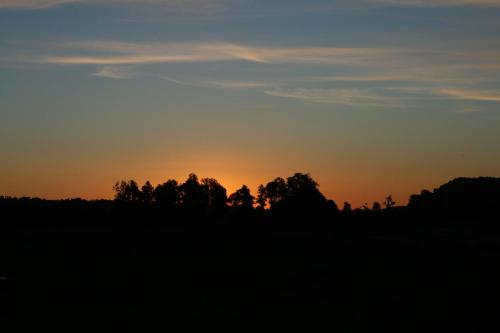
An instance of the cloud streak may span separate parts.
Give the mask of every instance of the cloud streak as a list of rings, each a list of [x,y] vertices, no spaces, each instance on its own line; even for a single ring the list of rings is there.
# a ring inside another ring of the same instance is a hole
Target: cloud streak
[[[319,46],[288,47],[247,45],[223,42],[151,43],[135,43],[115,41],[90,40],[86,41],[52,44],[52,55],[40,55],[31,60],[36,63],[71,66],[94,66],[99,68],[91,75],[115,79],[125,79],[133,75],[126,69],[130,66],[162,64],[225,62],[246,62],[254,64],[257,70],[249,81],[245,76],[229,79],[200,78],[197,73],[185,73],[182,78],[159,75],[169,81],[188,86],[224,89],[258,89],[270,96],[322,103],[334,103],[354,106],[397,107],[413,105],[418,101],[433,100],[464,100],[480,102],[500,102],[500,93],[477,87],[489,87],[497,81],[500,73],[500,63],[497,49],[446,50],[396,47],[341,47]],[[310,75],[291,77],[280,72],[281,66],[272,65],[291,65],[299,74],[304,68],[311,74],[311,68],[320,69],[324,75],[314,76]],[[277,68],[277,74],[269,76]]]
[[[392,107],[413,106],[415,101],[444,100],[461,100],[487,102],[500,102],[500,91],[482,91],[452,88],[408,87],[387,87],[385,88],[349,88],[329,89],[307,88],[282,88],[266,90],[265,94],[276,97],[289,98],[296,99],[318,103],[339,104],[354,106],[387,107]],[[478,108],[470,108],[466,111],[474,110],[476,113]]]
[[[64,4],[80,2],[82,0],[2,0],[0,3],[0,9],[29,9],[33,10],[50,8],[56,6]]]
[[[162,6],[176,9],[203,10],[208,10],[220,7],[224,4],[224,0],[0,0],[0,9],[11,9],[34,10],[46,9],[67,4],[114,4],[118,5],[129,4],[136,4],[154,6]],[[360,0],[352,2],[357,6],[365,4],[374,4],[390,6],[409,6],[428,7],[451,6],[500,6],[500,0]],[[332,8],[332,4],[326,5],[318,5],[313,3],[309,3],[303,6],[302,11],[324,11]],[[291,5],[287,4],[279,9],[283,11],[288,10]],[[225,3],[226,7],[234,6],[234,2],[232,5]],[[349,4],[349,1],[344,2]]]
[[[485,91],[469,90],[450,88],[442,88],[433,90],[434,93],[439,95],[446,96],[452,98],[466,100],[478,101],[495,102],[500,102],[500,91]]]
[[[34,10],[45,9],[67,4],[75,3],[84,4],[139,4],[146,5],[165,6],[177,9],[209,9],[217,6],[222,0],[0,0],[0,9],[13,9]]]
[[[257,63],[288,63],[356,65],[370,65],[376,58],[381,59],[387,55],[388,51],[380,48],[319,47],[280,48],[276,47],[255,47],[223,42],[195,43],[128,43],[112,41],[90,41],[78,43],[68,43],[61,46],[65,48],[80,50],[81,55],[67,55],[49,56],[37,59],[36,62],[65,65],[119,65],[142,64],[169,63],[209,62],[220,61],[245,61]]]
[[[103,77],[101,78],[121,79],[127,79],[131,77],[133,75],[129,69],[121,67],[115,66],[105,66],[100,68],[97,72],[93,73],[92,76]]]
[[[262,88],[266,87],[275,86],[276,84],[272,82],[260,81],[238,80],[217,79],[205,78],[192,78],[180,79],[166,76],[162,76],[161,78],[170,82],[185,86],[211,88],[234,89],[251,89]]]
[[[352,106],[388,107],[399,107],[403,105],[399,99],[389,98],[370,89],[325,89],[311,88],[313,89],[299,88],[287,89],[279,88],[281,89],[266,90],[265,94],[276,97],[289,98],[302,100],[319,103],[330,104],[340,104]]]
[[[451,6],[500,6],[500,0],[377,0],[375,1],[382,4],[391,5],[415,6],[424,7],[428,7]]]
[[[149,43],[136,43],[98,40],[52,44],[50,54],[31,56],[31,62],[58,65],[88,65],[107,66],[182,63],[226,62],[241,61],[264,65],[275,64],[291,64],[351,69],[343,75],[330,75],[303,77],[302,81],[319,82],[373,82],[406,81],[428,83],[451,83],[462,80],[471,83],[498,76],[500,69],[500,53],[496,50],[486,50],[476,49],[463,52],[445,51],[433,49],[427,50],[420,48],[384,47],[353,47],[319,46],[288,47],[270,46],[255,46],[223,42]],[[352,70],[359,69],[363,68],[362,74],[354,74]],[[17,59],[24,59],[21,55]]]

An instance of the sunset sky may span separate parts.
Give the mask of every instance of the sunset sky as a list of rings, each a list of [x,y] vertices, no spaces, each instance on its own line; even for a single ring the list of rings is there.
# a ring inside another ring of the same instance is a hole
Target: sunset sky
[[[458,176],[500,176],[500,0],[122,0],[0,0],[0,195],[54,198],[112,198],[112,187],[116,180],[129,179],[157,184],[171,177],[183,182],[189,173],[218,179],[230,192],[245,183],[254,191],[260,183],[306,171],[319,182],[321,191],[340,205],[346,200],[357,206],[392,195],[399,204],[406,204],[409,196],[425,188],[431,189]]]

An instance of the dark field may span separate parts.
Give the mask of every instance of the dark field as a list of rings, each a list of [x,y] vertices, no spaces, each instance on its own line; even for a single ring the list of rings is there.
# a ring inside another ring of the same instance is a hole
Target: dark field
[[[8,250],[9,268],[2,273],[2,289],[11,297],[3,298],[4,316],[14,320],[19,324],[64,325],[69,328],[86,324],[95,325],[103,319],[109,322],[133,324],[143,328],[160,324],[164,328],[180,325],[187,327],[230,327],[236,330],[249,326],[282,329],[287,327],[338,328],[343,332],[381,329],[408,332],[459,330],[471,332],[498,332],[500,313],[500,229],[492,227],[391,225],[337,223],[333,225],[308,226],[264,225],[222,226],[186,226],[130,228],[124,227],[26,227],[1,233],[15,241],[14,247]]]

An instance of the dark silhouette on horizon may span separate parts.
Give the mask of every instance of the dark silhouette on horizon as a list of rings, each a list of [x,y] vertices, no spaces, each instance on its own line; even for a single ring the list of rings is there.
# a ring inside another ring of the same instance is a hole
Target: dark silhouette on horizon
[[[372,220],[389,221],[403,219],[407,222],[417,219],[433,221],[456,223],[467,220],[488,221],[493,222],[491,216],[498,216],[500,209],[500,178],[487,177],[469,178],[457,178],[431,191],[423,189],[420,194],[411,195],[406,206],[397,206],[390,194],[381,202],[365,203],[362,207],[353,209],[349,202],[344,202],[341,211],[334,200],[327,199],[319,190],[319,185],[309,174],[298,173],[286,178],[278,177],[258,187],[258,193],[254,196],[246,184],[231,194],[215,179],[209,178],[198,179],[197,175],[192,173],[183,183],[170,179],[154,187],[148,180],[142,186],[133,180],[123,180],[116,182],[113,188],[115,193],[114,200],[84,200],[80,199],[50,200],[35,198],[22,198],[0,197],[0,209],[5,212],[13,212],[17,214],[29,214],[36,210],[58,214],[68,212],[72,209],[90,214],[93,209],[129,214],[131,210],[140,211],[157,223],[168,222],[216,223],[285,223],[310,223],[314,224],[331,223],[342,221],[368,221]]]
[[[18,329],[31,324],[69,327],[86,324],[96,328],[104,318],[114,323],[135,324],[138,331],[175,327],[199,329],[252,327],[303,328],[307,331],[326,329],[348,332],[383,331],[409,332],[438,331],[497,332],[500,305],[500,178],[457,178],[431,191],[425,190],[410,197],[408,206],[396,205],[390,194],[378,202],[355,208],[345,201],[340,209],[320,192],[319,186],[309,174],[298,173],[286,178],[279,177],[259,186],[254,195],[245,184],[231,194],[214,178],[199,178],[193,173],[183,182],[171,179],[157,185],[126,180],[115,183],[115,200],[52,200],[0,197],[0,244],[7,246],[0,254],[0,320],[18,319]]]

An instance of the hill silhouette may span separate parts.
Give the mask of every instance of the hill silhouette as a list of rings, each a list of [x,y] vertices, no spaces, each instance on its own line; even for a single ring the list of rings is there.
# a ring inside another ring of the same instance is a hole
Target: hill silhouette
[[[457,220],[478,219],[482,220],[497,217],[500,211],[500,178],[482,177],[477,178],[457,178],[439,187],[432,192],[424,190],[418,195],[411,195],[408,206],[413,213],[417,214]]]

